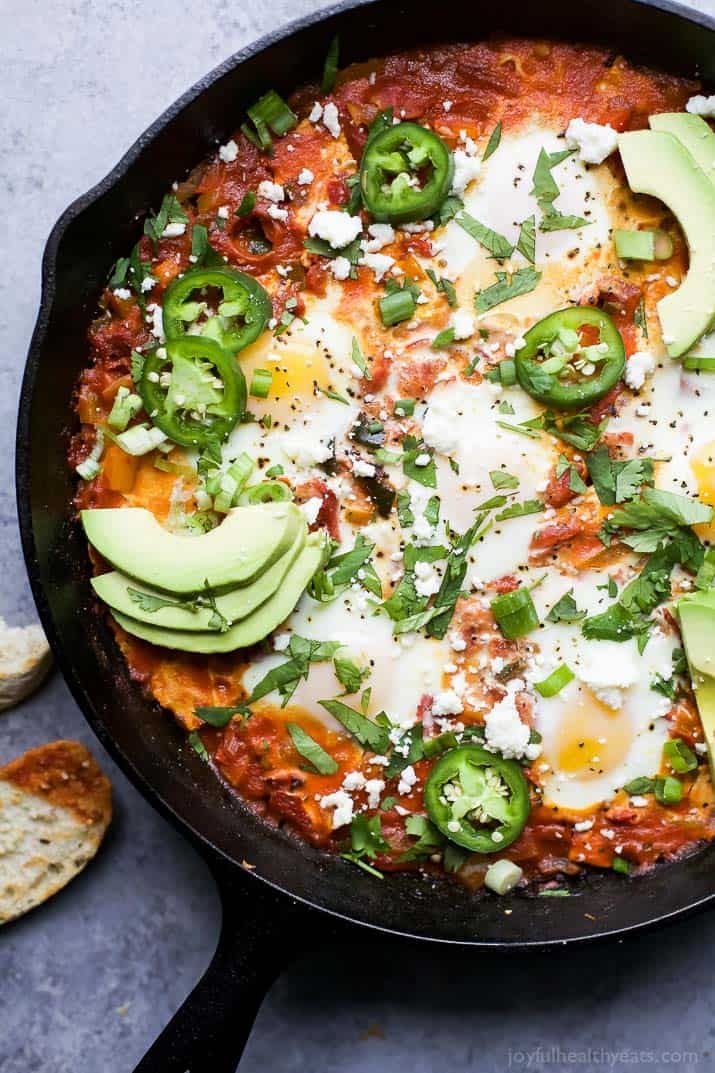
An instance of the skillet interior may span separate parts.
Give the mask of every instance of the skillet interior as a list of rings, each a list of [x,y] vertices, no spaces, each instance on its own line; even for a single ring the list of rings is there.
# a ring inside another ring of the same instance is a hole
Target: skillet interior
[[[587,40],[599,38],[637,59],[685,73],[715,79],[715,22],[703,15],[699,24],[682,19],[674,5],[646,6],[636,0],[590,0],[577,6],[556,0],[518,7],[518,21],[483,3],[456,8],[436,27],[434,5],[421,0],[342,5],[325,20],[320,14],[234,57],[200,83],[153,125],[105,181],[69,209],[50,237],[43,267],[43,302],[30,351],[20,406],[17,451],[18,503],[24,548],[34,594],[56,657],[82,709],[98,735],[143,792],[202,843],[235,862],[251,861],[257,876],[303,900],[358,922],[422,938],[508,946],[586,939],[635,928],[696,908],[715,897],[711,851],[659,870],[654,876],[627,882],[608,875],[590,878],[572,899],[475,899],[456,885],[401,875],[378,882],[343,862],[266,828],[235,799],[186,745],[173,720],[149,703],[128,676],[109,629],[92,609],[84,540],[70,519],[71,480],[60,445],[67,430],[71,390],[85,359],[85,331],[110,264],[136,240],[139,216],[219,140],[225,140],[245,105],[271,84],[284,93],[319,72],[329,39],[340,30],[344,62],[423,42],[482,36],[496,30]]]

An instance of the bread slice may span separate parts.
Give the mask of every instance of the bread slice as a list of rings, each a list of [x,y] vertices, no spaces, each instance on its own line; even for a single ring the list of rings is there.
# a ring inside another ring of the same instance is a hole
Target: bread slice
[[[40,685],[51,665],[51,654],[42,629],[38,624],[24,627],[9,627],[0,616],[0,712],[21,702]]]
[[[74,741],[60,740],[29,750],[0,770],[0,925],[21,915],[52,896],[78,874],[98,850],[111,818],[111,785],[84,744]]]

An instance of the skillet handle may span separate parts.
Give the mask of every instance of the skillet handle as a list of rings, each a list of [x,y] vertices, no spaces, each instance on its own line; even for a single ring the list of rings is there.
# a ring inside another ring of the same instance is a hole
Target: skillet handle
[[[212,871],[217,881],[222,903],[222,925],[217,947],[210,965],[191,993],[135,1069],[133,1073],[234,1073],[247,1042],[263,999],[279,974],[311,941],[315,934],[312,925],[313,911],[273,891],[270,887],[221,864],[210,862]],[[321,921],[321,934],[331,931]]]

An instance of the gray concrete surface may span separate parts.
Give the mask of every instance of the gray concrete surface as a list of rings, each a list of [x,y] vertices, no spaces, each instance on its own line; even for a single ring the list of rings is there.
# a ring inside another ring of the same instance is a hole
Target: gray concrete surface
[[[310,956],[279,979],[265,1003],[240,1068],[242,1073],[407,1073],[527,1070],[550,1071],[569,1065],[589,1072],[641,1065],[657,1070],[712,1070],[715,1015],[710,939],[715,943],[715,917],[711,914],[626,945],[559,957],[499,961],[470,954],[446,958],[427,951],[387,952],[377,943]],[[24,356],[36,313],[42,247],[53,222],[68,203],[106,173],[147,124],[205,71],[268,28],[320,6],[315,0],[235,1],[117,0],[0,0],[0,257],[0,613],[16,624],[33,616],[16,529],[12,473],[15,408]],[[192,851],[142,800],[95,743],[61,680],[55,675],[34,699],[0,719],[0,763],[26,748],[65,735],[90,743],[114,780],[118,818],[98,861],[51,903],[0,933],[0,1073],[128,1073],[210,960],[218,928],[218,905],[210,878]],[[715,11],[714,0],[700,0],[699,7]]]

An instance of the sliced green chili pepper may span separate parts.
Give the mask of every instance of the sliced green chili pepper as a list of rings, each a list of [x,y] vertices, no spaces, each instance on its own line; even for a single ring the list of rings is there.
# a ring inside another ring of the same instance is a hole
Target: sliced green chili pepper
[[[234,358],[212,340],[198,336],[184,336],[183,340],[175,339],[147,355],[138,389],[145,408],[155,426],[174,442],[186,446],[204,447],[211,441],[225,440],[246,407],[246,385],[244,377]]]
[[[602,310],[591,307],[574,306],[551,314],[534,325],[524,336],[525,344],[516,354],[515,360],[517,377],[522,388],[538,401],[560,410],[580,409],[598,402],[621,378],[625,368],[625,353],[621,336],[611,317]]]
[[[435,764],[425,784],[425,803],[430,819],[449,840],[473,852],[482,853],[498,852],[514,841],[524,828],[531,807],[528,786],[519,764],[496,755],[477,745],[463,745],[444,754]]]
[[[228,266],[191,268],[167,288],[163,306],[163,323],[167,341],[186,337],[189,325],[200,323],[200,334],[214,340],[230,353],[236,354],[255,340],[264,330],[272,314],[271,300],[263,287],[252,277]],[[222,291],[222,297],[213,316],[209,303],[211,289]]]
[[[361,162],[360,179],[364,204],[376,220],[399,223],[420,221],[434,215],[449,193],[454,175],[454,159],[447,145],[433,132],[415,123],[405,122],[383,129],[368,140]]]

